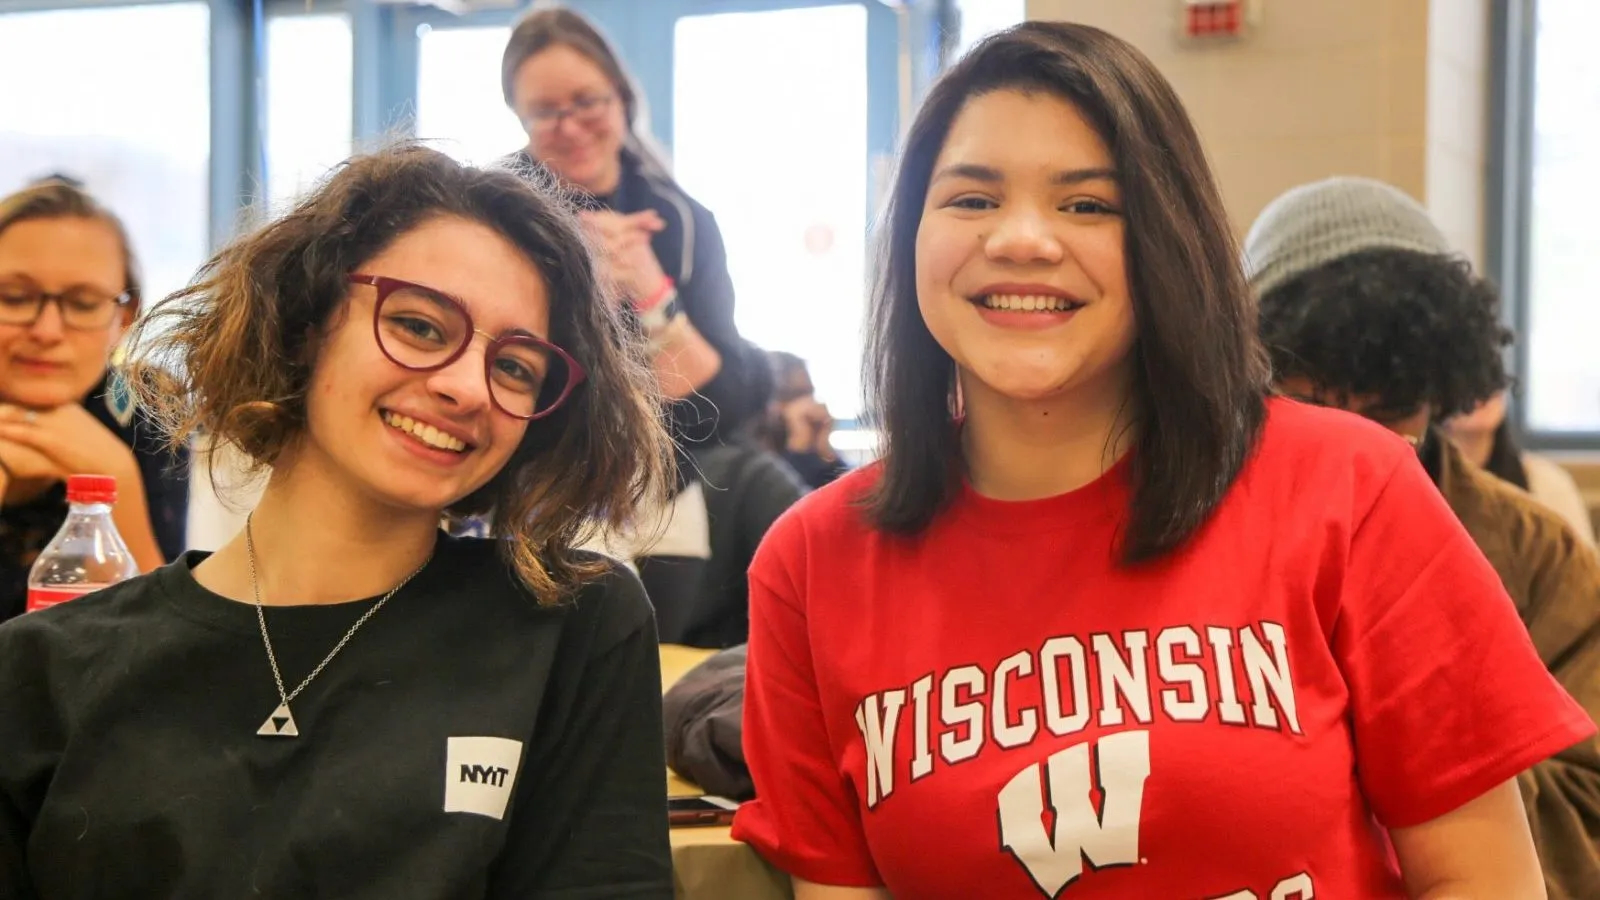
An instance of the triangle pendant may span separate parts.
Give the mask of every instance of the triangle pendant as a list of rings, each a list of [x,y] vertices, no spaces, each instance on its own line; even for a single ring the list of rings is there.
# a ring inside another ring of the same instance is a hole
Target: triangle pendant
[[[298,737],[299,731],[287,704],[283,703],[278,706],[265,721],[257,731],[257,735],[261,736],[282,737]]]

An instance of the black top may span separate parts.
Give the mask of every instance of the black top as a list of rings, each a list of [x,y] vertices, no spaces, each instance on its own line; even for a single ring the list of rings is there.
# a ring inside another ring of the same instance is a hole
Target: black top
[[[705,442],[720,434],[728,434],[757,413],[764,400],[754,396],[749,386],[758,366],[768,368],[764,354],[741,339],[734,320],[735,297],[722,237],[712,212],[685,193],[669,175],[627,150],[622,151],[620,184],[610,196],[580,196],[580,205],[626,213],[655,210],[666,226],[652,237],[652,248],[664,273],[676,283],[678,307],[721,357],[721,370],[697,392],[672,404],[673,430],[680,441]],[[512,157],[517,165],[535,168],[536,162],[523,150]]]
[[[155,537],[165,558],[171,561],[184,551],[189,488],[187,453],[169,453],[157,428],[133,402],[120,380],[102,379],[83,403],[91,414],[132,448],[142,477]],[[14,506],[0,506],[0,622],[22,613],[25,607],[27,577],[34,560],[62,526],[68,509],[64,484],[58,484],[31,502]]]
[[[849,466],[840,457],[829,461],[814,451],[798,452],[785,449],[782,455],[783,461],[789,465],[809,488],[814,489],[824,487],[851,470]]]
[[[299,738],[263,737],[255,732],[279,704],[252,606],[211,594],[190,573],[205,554],[193,552],[154,573],[0,625],[0,894],[4,898],[385,898],[671,898],[659,660],[650,608],[636,579],[620,567],[559,608],[538,608],[485,541],[441,536],[432,563],[373,616],[291,706]],[[270,607],[265,614],[285,680],[292,691],[375,599],[327,606]]]
[[[699,594],[690,601],[673,606],[657,599],[661,638],[665,642],[708,648],[723,648],[745,643],[749,633],[748,585],[747,572],[757,548],[773,523],[807,491],[798,477],[779,457],[747,441],[696,449],[694,454],[703,482],[710,532],[710,555]]]

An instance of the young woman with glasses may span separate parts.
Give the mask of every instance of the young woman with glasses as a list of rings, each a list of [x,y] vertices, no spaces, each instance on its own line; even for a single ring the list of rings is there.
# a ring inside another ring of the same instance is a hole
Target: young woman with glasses
[[[670,459],[655,386],[638,345],[600,295],[579,224],[553,194],[511,173],[467,168],[429,149],[399,148],[352,160],[284,217],[220,251],[190,287],[153,311],[133,343],[135,384],[175,443],[202,429],[267,469],[268,483],[242,534],[212,554],[192,552],[159,571],[0,627],[0,889],[3,897],[671,897],[658,660],[651,609],[636,578],[603,557],[570,549],[593,527],[615,524],[660,492]],[[452,538],[440,529],[441,518],[487,516],[497,539]]]
[[[683,192],[653,149],[644,127],[643,97],[605,37],[585,17],[563,7],[533,10],[515,26],[502,57],[503,98],[527,130],[528,144],[516,157],[524,165],[540,164],[578,193],[585,222],[600,251],[616,300],[630,309],[649,342],[658,379],[669,404],[676,437],[686,444],[703,444],[719,434],[728,434],[758,414],[758,393],[749,387],[765,357],[741,340],[734,322],[734,297],[722,237],[711,212]],[[661,564],[642,561],[640,572],[659,607],[670,606],[679,595],[696,590],[696,560],[710,553],[701,490],[685,457],[681,459],[679,492],[654,554]]]
[[[122,223],[77,185],[51,178],[0,200],[0,622],[24,611],[28,569],[66,517],[65,479],[78,472],[116,476],[120,495],[114,510],[117,527],[142,569],[151,570],[184,550],[188,485],[184,451],[164,446],[109,361],[138,312],[140,297],[138,267]]]

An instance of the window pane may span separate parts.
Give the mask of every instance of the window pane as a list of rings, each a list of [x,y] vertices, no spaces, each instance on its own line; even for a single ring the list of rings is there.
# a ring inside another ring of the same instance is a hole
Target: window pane
[[[1023,22],[1026,18],[1025,0],[955,0],[958,13],[959,38],[954,56],[958,58],[986,35]]]
[[[675,35],[674,148],[676,174],[683,186],[718,217],[737,297],[737,321],[742,334],[767,349],[789,351],[807,359],[818,396],[839,419],[855,417],[860,408],[859,367],[863,310],[867,196],[867,11],[860,5],[688,17],[678,21]]]
[[[146,6],[68,9],[0,15],[0,183],[0,193],[8,193],[47,173],[71,174],[124,219],[144,268],[147,297],[158,298],[188,282],[208,250],[209,60],[209,17],[205,3],[177,3]],[[64,54],[62,35],[72,36]]]
[[[278,209],[315,184],[328,170],[351,154],[353,57],[350,19],[344,14],[275,16],[268,20],[266,80],[267,110],[266,189],[272,208]]]
[[[1592,297],[1600,278],[1600,253],[1595,253],[1595,210],[1600,208],[1600,170],[1593,164],[1600,150],[1600,55],[1595,54],[1593,36],[1600,28],[1600,4],[1592,0],[1540,0],[1538,10],[1534,119],[1530,253],[1529,333],[1518,337],[1527,343],[1529,374],[1526,394],[1529,423],[1534,429],[1556,431],[1600,431],[1600,352],[1595,349],[1600,330],[1600,306]]]
[[[491,162],[524,146],[528,140],[515,116],[504,104],[500,80],[500,61],[510,33],[510,27],[483,27],[436,29],[424,25],[419,27],[419,79],[417,99],[417,135],[461,160],[477,163]]]

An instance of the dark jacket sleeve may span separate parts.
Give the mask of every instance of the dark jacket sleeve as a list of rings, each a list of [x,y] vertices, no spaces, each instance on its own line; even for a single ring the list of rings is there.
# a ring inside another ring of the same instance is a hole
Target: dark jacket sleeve
[[[673,416],[680,435],[691,441],[706,441],[714,434],[729,434],[756,413],[756,399],[749,387],[755,364],[766,360],[756,358],[759,350],[741,339],[734,320],[735,299],[723,239],[713,214],[702,206],[691,202],[694,221],[693,267],[689,277],[678,285],[678,303],[695,328],[721,356],[721,367],[717,374],[695,393],[673,405]]]
[[[552,667],[551,684],[540,714],[533,747],[524,763],[530,776],[521,783],[505,845],[491,875],[490,897],[496,900],[672,900],[673,886],[666,806],[666,774],[662,724],[660,659],[650,607],[637,577],[620,568],[580,595]]]
[[[1600,720],[1600,558],[1560,522],[1547,528],[1541,519],[1524,520],[1532,579],[1525,617],[1534,645],[1557,680],[1593,719]],[[1590,738],[1523,773],[1518,780],[1552,900],[1572,900],[1600,897],[1600,739]]]

